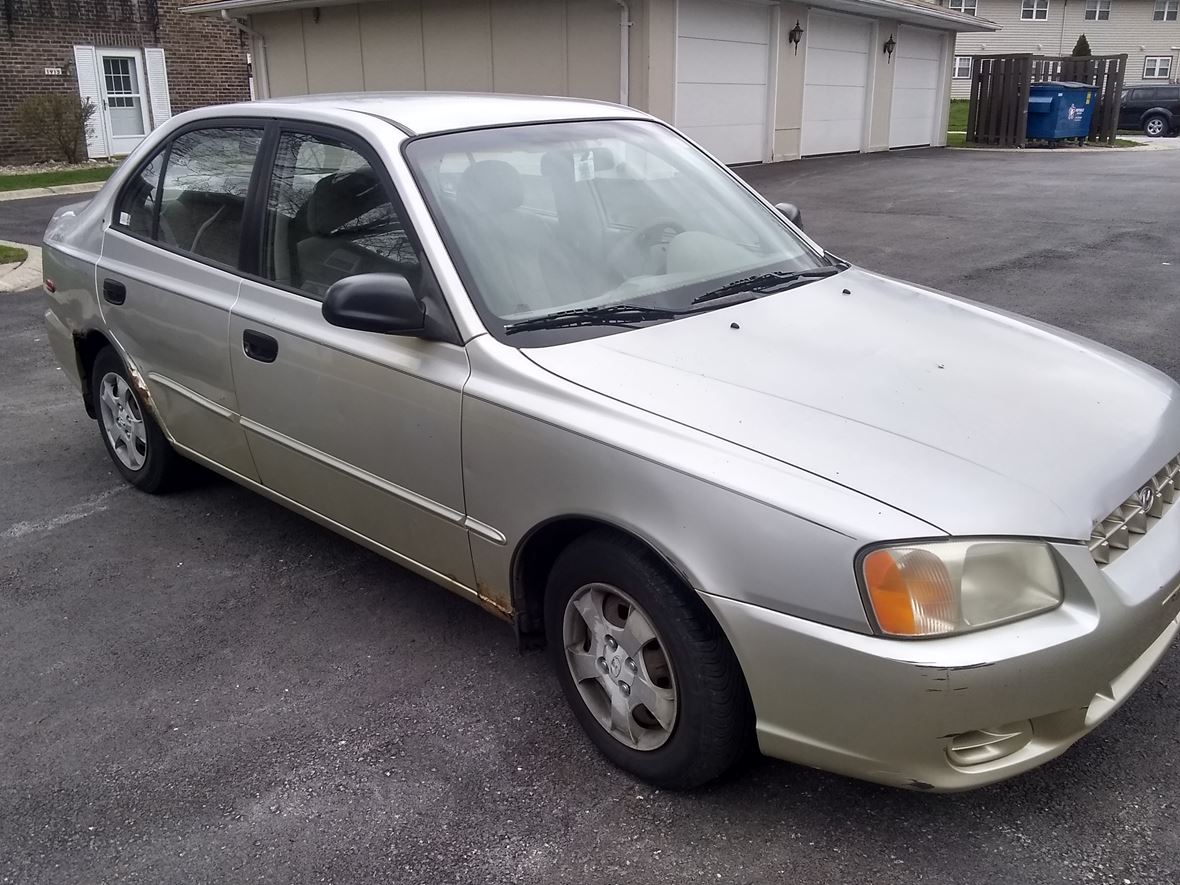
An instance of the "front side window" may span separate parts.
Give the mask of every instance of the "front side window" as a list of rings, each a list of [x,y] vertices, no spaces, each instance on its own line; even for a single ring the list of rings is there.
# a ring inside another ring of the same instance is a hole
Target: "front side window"
[[[161,150],[149,162],[145,164],[127,184],[121,194],[114,220],[115,226],[146,239],[155,239],[161,174],[164,166],[165,151]]]
[[[1168,79],[1170,76],[1172,61],[1172,56],[1149,56],[1145,58],[1143,75],[1144,79]]]
[[[343,278],[364,273],[401,273],[415,287],[421,279],[421,261],[402,220],[401,212],[367,158],[352,145],[325,135],[295,132],[281,134],[266,204],[262,272],[267,279],[321,301],[331,285]]]
[[[1153,20],[1159,22],[1177,22],[1178,14],[1180,10],[1180,0],[1156,0],[1153,15]]]
[[[1101,21],[1109,20],[1110,16],[1111,0],[1086,0],[1084,20]]]
[[[1049,0],[1022,0],[1021,15],[1021,20],[1046,20],[1047,18]]]
[[[551,335],[535,335],[518,324],[568,310],[609,308],[622,305],[665,310],[693,309],[693,300],[726,284],[762,272],[833,271],[837,269],[792,233],[782,220],[703,153],[660,124],[636,121],[584,121],[480,130],[419,138],[408,143],[405,154],[484,322],[493,333],[519,346],[553,343]],[[589,324],[571,333],[583,337],[608,333],[606,326]]]
[[[977,0],[948,0],[948,9],[970,15],[977,15]]]
[[[954,60],[954,73],[953,75],[955,79],[969,79],[971,75],[972,65],[972,57],[968,56],[956,56]]]

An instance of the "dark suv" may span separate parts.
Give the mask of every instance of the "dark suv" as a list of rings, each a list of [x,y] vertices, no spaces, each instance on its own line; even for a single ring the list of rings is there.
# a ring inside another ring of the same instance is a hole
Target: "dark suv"
[[[1124,90],[1120,108],[1119,129],[1142,129],[1148,136],[1155,137],[1176,134],[1180,127],[1180,85],[1160,86],[1136,86]]]

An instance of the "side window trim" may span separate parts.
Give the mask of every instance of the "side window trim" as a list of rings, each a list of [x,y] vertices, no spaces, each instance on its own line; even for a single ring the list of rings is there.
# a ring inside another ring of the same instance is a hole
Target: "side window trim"
[[[132,173],[120,188],[113,203],[113,210],[107,226],[124,235],[166,252],[210,267],[240,275],[244,273],[244,259],[250,238],[250,231],[246,226],[253,210],[252,203],[266,158],[267,136],[275,124],[273,120],[256,117],[214,117],[192,122],[171,133],[166,142],[136,165]],[[179,138],[194,131],[228,128],[258,129],[261,134],[261,144],[252,169],[243,216],[243,235],[236,266],[231,267],[170,246],[159,241],[159,224],[162,207],[161,191],[174,143]],[[151,238],[146,238],[119,223],[118,216],[125,197],[141,172],[157,158],[162,158],[157,184],[158,197],[153,208]]]

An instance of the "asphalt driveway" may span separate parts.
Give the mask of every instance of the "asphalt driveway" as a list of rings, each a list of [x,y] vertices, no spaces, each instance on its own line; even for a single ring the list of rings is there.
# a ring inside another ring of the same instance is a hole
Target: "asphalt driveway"
[[[212,477],[181,493],[155,498],[127,489],[110,466],[96,433],[46,348],[36,293],[0,299],[0,883],[192,882],[597,883],[1173,883],[1180,880],[1180,651],[1174,650],[1118,715],[1058,761],[1014,781],[953,797],[905,793],[768,760],[754,762],[725,783],[687,795],[654,791],[605,765],[578,731],[540,654],[518,654],[511,630],[481,611],[259,497]],[[1113,345],[1180,377],[1180,211],[1180,168],[1171,153],[1051,155],[922,151],[752,168],[746,176],[769,196],[799,202],[809,231],[834,252],[863,265],[1044,319]],[[49,206],[0,203],[0,239],[13,237]]]

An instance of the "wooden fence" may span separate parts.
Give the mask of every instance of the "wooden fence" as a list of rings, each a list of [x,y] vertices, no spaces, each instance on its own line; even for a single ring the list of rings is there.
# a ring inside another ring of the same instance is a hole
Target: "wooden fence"
[[[1033,83],[1054,81],[1081,82],[1097,87],[1097,105],[1092,116],[1089,140],[1114,144],[1127,60],[1127,55],[1078,57],[1017,54],[1013,55],[977,56],[973,59],[971,89],[966,138],[966,143],[1002,147],[1024,147],[1027,143],[1027,124],[1030,89]]]

